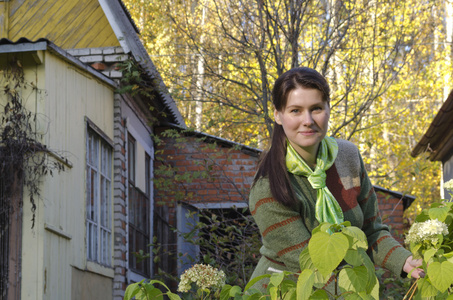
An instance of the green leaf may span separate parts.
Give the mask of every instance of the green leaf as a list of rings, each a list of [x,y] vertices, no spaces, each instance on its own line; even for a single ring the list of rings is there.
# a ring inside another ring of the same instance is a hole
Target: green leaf
[[[427,211],[423,210],[425,211],[423,211],[415,218],[415,222],[423,222],[429,220],[430,218]]]
[[[154,289],[147,289],[146,294],[147,298],[145,296],[144,299],[149,299],[163,300],[163,294],[161,290],[157,288],[152,288]]]
[[[235,285],[236,286],[232,286],[229,292],[230,296],[234,297],[237,294],[241,294],[241,292],[242,292],[240,287]]]
[[[171,292],[168,292],[166,293],[167,295],[170,299],[171,300],[181,300],[181,299],[178,295]],[[151,297],[150,299],[156,299],[152,297]]]
[[[297,299],[300,300],[308,300],[313,290],[313,287],[315,279],[314,273],[313,271],[309,269],[304,269],[299,276],[297,283]]]
[[[262,295],[262,293],[255,293],[251,295],[247,298],[245,299],[250,300],[257,300],[261,299]]]
[[[226,300],[230,298],[230,291],[232,287],[231,285],[225,284],[222,288],[221,292],[220,293],[220,300]]]
[[[162,281],[156,280],[151,280],[150,279],[149,284],[153,285],[154,284],[159,284],[163,286],[168,290],[166,291],[170,291],[170,290]]]
[[[274,286],[273,286],[269,288],[269,292],[272,300],[278,300],[278,288]]]
[[[270,282],[273,286],[279,286],[283,280],[284,278],[284,274],[282,273],[274,273],[271,275]]]
[[[419,252],[420,248],[421,250],[422,244],[420,243],[415,243],[411,242],[410,245],[410,249],[412,253],[416,259],[421,258],[421,254]]]
[[[295,288],[292,288],[285,290],[283,293],[284,296],[283,296],[282,300],[295,300],[297,296],[296,291],[296,289]]]
[[[333,224],[331,224],[327,222],[322,222],[324,223],[319,224],[317,227],[312,230],[312,235],[313,235],[321,231],[327,233],[332,225]]]
[[[368,279],[368,274],[366,266],[358,266],[360,267],[349,268],[345,268],[340,271],[339,276],[339,287],[344,291],[351,291],[359,293],[360,292],[365,292],[367,287]]]
[[[349,227],[347,227],[343,228],[342,232],[347,235],[353,238],[353,244],[350,246],[354,249],[361,248],[365,249],[368,249],[368,245],[367,238],[365,234],[360,228],[353,226]]]
[[[348,249],[345,256],[344,260],[349,264],[353,266],[359,266],[363,264],[362,260],[357,250]]]
[[[445,292],[449,286],[453,284],[453,263],[447,261],[441,262],[443,263],[437,262],[433,262],[429,264],[427,270],[427,274],[433,286],[437,288],[440,292]]]
[[[379,299],[379,297],[380,285],[375,273],[374,273],[372,278],[369,282],[369,283],[367,287],[367,291],[372,298],[373,299]],[[371,284],[371,288],[370,290],[370,286]],[[374,281],[374,285],[373,283]]]
[[[430,259],[436,254],[437,250],[438,249],[433,248],[429,248],[431,249],[426,250],[424,254],[424,261],[427,263],[429,263]]]
[[[269,278],[272,276],[269,274],[264,274],[259,276],[258,276],[249,281],[249,282],[244,289],[244,293],[246,291],[256,283],[261,280],[265,278]]]
[[[418,288],[422,297],[433,297],[437,295],[438,291],[428,280],[427,278],[420,278],[418,282]]]
[[[437,219],[442,222],[444,222],[448,214],[449,210],[449,208],[447,207],[440,207],[436,208],[433,208],[429,209],[428,213],[431,219]]]
[[[329,275],[340,263],[344,258],[348,249],[349,245],[348,238],[341,233],[335,233],[331,235],[323,232],[319,232],[314,234],[310,240],[308,247],[311,258],[314,265],[319,271],[325,277]]]
[[[379,288],[379,282],[376,276],[376,272],[374,264],[364,249],[358,249],[358,252],[361,258],[363,263],[367,270],[368,275],[367,292],[371,293],[373,291],[374,293],[377,285],[378,290]]]
[[[140,285],[144,282],[144,278],[142,281],[132,284],[128,285],[125,292],[124,299],[125,300],[129,300],[131,299],[140,291],[141,287]]]
[[[308,247],[306,247],[301,253],[299,257],[300,269],[302,270],[309,269],[315,272],[315,281],[314,283],[315,287],[322,288],[331,276],[325,277],[319,272],[317,272],[317,270],[313,264],[313,263],[310,256]]]
[[[321,289],[318,289],[311,295],[309,299],[312,300],[324,300],[329,299],[329,297],[326,291]]]

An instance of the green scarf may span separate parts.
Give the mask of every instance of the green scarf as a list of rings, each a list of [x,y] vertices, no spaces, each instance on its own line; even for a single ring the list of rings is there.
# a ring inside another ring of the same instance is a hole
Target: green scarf
[[[336,140],[330,137],[325,137],[320,144],[316,160],[316,166],[314,171],[310,168],[300,155],[296,151],[288,141],[287,144],[286,165],[289,172],[296,175],[301,175],[307,177],[312,187],[317,190],[316,213],[316,218],[319,223],[328,222],[332,224],[341,224],[344,220],[343,213],[338,203],[326,185],[326,175],[325,171],[329,169],[333,164],[338,153],[338,146]]]

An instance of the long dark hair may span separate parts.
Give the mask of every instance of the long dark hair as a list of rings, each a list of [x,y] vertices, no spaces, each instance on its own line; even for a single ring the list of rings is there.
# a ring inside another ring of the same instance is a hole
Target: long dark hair
[[[272,196],[279,202],[287,206],[292,206],[297,202],[291,185],[286,167],[286,154],[287,142],[283,127],[274,121],[274,128],[271,140],[271,145],[268,151],[264,153],[254,180],[254,184],[259,179],[263,177],[268,177]],[[319,90],[322,94],[322,100],[330,103],[330,89],[326,80],[320,73],[313,69],[306,67],[298,67],[290,70],[284,73],[276,80],[272,93],[274,108],[278,111],[282,111],[286,106],[289,93],[298,87]]]

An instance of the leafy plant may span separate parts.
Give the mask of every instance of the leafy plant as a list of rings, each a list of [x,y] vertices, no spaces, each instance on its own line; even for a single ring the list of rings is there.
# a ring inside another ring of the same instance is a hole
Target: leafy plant
[[[379,299],[379,284],[375,272],[374,265],[366,253],[368,246],[365,234],[357,227],[351,226],[349,222],[345,222],[339,225],[332,225],[328,223],[323,223],[313,230],[310,242],[300,256],[300,265],[302,272],[296,273],[285,271],[262,275],[250,281],[243,290],[240,286],[225,284],[217,297],[223,300],[232,299],[286,299],[291,300],[340,298],[349,299]],[[167,295],[171,299],[181,299],[160,282],[154,281],[136,283],[127,287],[125,300],[130,300],[134,295],[138,300],[149,299],[162,299],[163,295]],[[254,284],[263,279],[268,279],[269,283],[264,293],[254,288]],[[202,298],[211,295],[209,288],[198,284],[197,295]],[[154,284],[160,284],[167,288],[167,292],[161,292]],[[187,299],[184,294],[182,298]]]
[[[8,64],[0,73],[1,94],[0,99],[3,109],[0,113],[0,180],[3,186],[2,195],[4,199],[11,199],[15,193],[20,193],[23,185],[28,189],[32,213],[32,227],[34,226],[36,205],[35,199],[40,197],[41,176],[52,175],[54,170],[61,171],[65,169],[60,156],[55,160],[50,160],[48,156],[55,156],[47,146],[41,142],[43,134],[38,131],[37,114],[27,109],[25,96],[27,92],[38,95],[42,93],[38,88],[35,83],[26,81],[24,71],[21,61],[13,57]],[[11,209],[18,209],[22,205],[21,201]],[[8,220],[9,209],[3,212]]]
[[[410,248],[415,258],[422,258],[423,262],[421,267],[424,271],[425,277],[417,280],[408,292],[409,299],[416,297],[425,299],[453,299],[453,202],[444,202],[433,203],[430,208],[424,210],[417,216],[406,237],[406,243],[410,244]],[[445,188],[451,188],[447,182]]]

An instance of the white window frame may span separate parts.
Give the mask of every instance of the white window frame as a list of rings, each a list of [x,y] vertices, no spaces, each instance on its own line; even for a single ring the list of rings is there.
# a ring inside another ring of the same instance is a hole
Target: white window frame
[[[96,126],[91,121],[87,120],[86,141],[86,235],[86,259],[107,267],[112,267],[112,248],[113,228],[112,216],[113,194],[112,192],[113,186],[112,176],[113,172],[113,152],[112,141]]]

